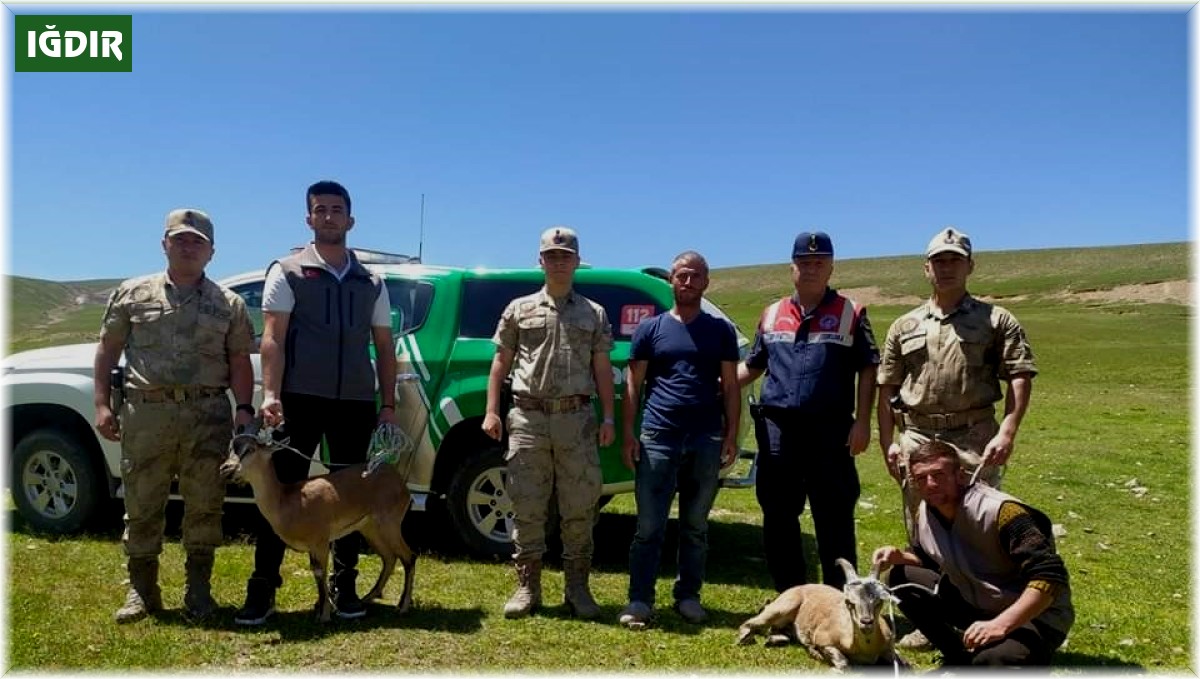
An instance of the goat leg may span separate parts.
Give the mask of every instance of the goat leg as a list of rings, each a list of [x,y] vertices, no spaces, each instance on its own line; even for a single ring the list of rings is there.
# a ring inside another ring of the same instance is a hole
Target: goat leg
[[[777,601],[768,605],[760,613],[744,622],[739,628],[738,644],[754,644],[754,634],[765,634],[766,630],[776,633],[783,631],[792,624],[799,606],[790,599],[786,601]]]
[[[315,608],[319,622],[326,623],[331,620],[332,606],[328,590],[327,573],[329,548],[327,544],[310,552],[309,556],[311,569],[316,583],[318,598]]]
[[[827,659],[832,666],[833,670],[837,672],[842,672],[848,667],[849,663],[848,659],[842,651],[834,646],[819,647],[820,651]]]
[[[401,558],[404,570],[404,581],[403,592],[397,605],[399,613],[404,613],[411,607],[413,599],[412,596],[413,581],[415,569],[416,555],[410,551],[406,560],[402,554]]]
[[[360,532],[371,549],[381,557],[382,567],[377,580],[372,588],[363,598],[364,602],[375,600],[381,596],[386,585],[394,570],[396,557],[391,548],[379,535],[379,526],[373,523],[360,528]]]
[[[768,636],[764,646],[771,647],[775,647],[788,645],[792,642],[792,638],[787,633],[776,633]]]

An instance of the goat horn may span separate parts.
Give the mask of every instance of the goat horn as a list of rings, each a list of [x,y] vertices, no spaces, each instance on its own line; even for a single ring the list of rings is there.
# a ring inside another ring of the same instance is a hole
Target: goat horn
[[[847,582],[859,579],[858,575],[852,564],[847,560],[843,558],[839,558],[834,562],[842,568],[845,574]]]

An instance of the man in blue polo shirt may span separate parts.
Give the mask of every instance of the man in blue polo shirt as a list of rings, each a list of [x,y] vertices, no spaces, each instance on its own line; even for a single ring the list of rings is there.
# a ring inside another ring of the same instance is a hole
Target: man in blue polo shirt
[[[865,308],[827,286],[833,270],[833,243],[824,232],[803,232],[794,239],[791,270],[795,293],[769,305],[763,312],[751,352],[738,370],[738,380],[743,387],[767,372],[760,396],[761,414],[755,417],[755,432],[759,447],[756,495],[763,512],[763,542],[768,568],[778,592],[807,581],[799,520],[806,503],[810,503],[824,583],[840,590],[846,577],[834,560],[843,557],[857,567],[854,512],[860,489],[854,457],[865,450],[870,440],[870,412],[874,398],[876,370],[880,360]]]
[[[630,549],[629,605],[621,612],[618,622],[632,628],[644,626],[652,615],[657,574],[665,529],[674,495],[679,494],[678,575],[672,588],[676,611],[688,622],[701,623],[707,616],[699,600],[704,575],[707,546],[707,518],[718,490],[720,469],[736,460],[740,402],[736,373],[738,357],[737,334],[730,323],[701,311],[701,298],[708,285],[708,264],[700,254],[689,250],[673,259],[670,276],[675,305],[667,312],[642,321],[633,333],[624,403],[624,464],[635,471],[635,494],[638,514],[636,531]],[[647,395],[642,420],[640,441],[633,433],[644,382]]]

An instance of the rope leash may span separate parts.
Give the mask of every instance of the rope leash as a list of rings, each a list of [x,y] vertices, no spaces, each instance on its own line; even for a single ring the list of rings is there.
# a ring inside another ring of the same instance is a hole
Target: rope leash
[[[899,600],[895,595],[895,591],[908,587],[921,590],[935,597],[937,596],[937,591],[940,579],[932,589],[922,584],[913,582],[903,583],[891,588],[886,588],[890,596],[888,599],[889,608],[888,609],[892,632],[891,648],[892,652],[892,658],[894,669],[894,675],[898,678],[900,671],[899,657],[895,651],[896,641],[895,636],[897,627],[895,621],[895,610]]]
[[[400,465],[402,458],[405,462],[403,472],[407,472],[407,467],[412,461],[411,453],[415,448],[414,442],[400,427],[385,422],[374,430],[368,449],[367,468],[361,476],[366,477],[384,464]],[[320,461],[315,454],[306,454],[288,444],[291,439],[276,440],[273,435],[277,428],[265,425],[252,434],[248,433],[236,434],[231,440],[248,439],[261,446],[270,448],[274,451],[287,450],[311,462],[318,462],[328,468],[345,468],[359,463],[336,463]]]
[[[970,478],[968,485],[974,485],[979,475],[983,469],[987,462],[989,455],[985,454],[981,457],[979,465],[978,465]]]
[[[395,466],[402,476],[407,477],[408,468],[414,456],[411,454],[415,448],[413,440],[399,427],[390,423],[383,423],[376,428],[372,435],[367,454],[368,460],[367,469],[362,473],[362,477],[366,477],[382,466],[387,465]]]
[[[893,599],[888,599],[888,608],[892,634],[890,642],[890,647],[895,677],[899,677],[900,671],[900,666],[898,657],[895,649],[896,643],[895,635],[896,633],[895,612],[896,604]]]

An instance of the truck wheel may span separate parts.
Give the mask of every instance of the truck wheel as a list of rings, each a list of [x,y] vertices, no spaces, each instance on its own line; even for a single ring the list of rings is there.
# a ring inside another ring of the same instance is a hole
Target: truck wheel
[[[43,428],[32,432],[20,440],[13,450],[11,485],[13,499],[22,517],[36,530],[49,533],[66,534],[78,532],[95,519],[102,500],[107,498],[105,479],[96,467],[85,447],[73,435],[51,428]]]
[[[446,498],[448,514],[461,542],[473,556],[488,558],[509,558],[513,552],[511,533],[514,509],[506,488],[507,471],[500,446],[494,443],[466,455],[449,485]]]

